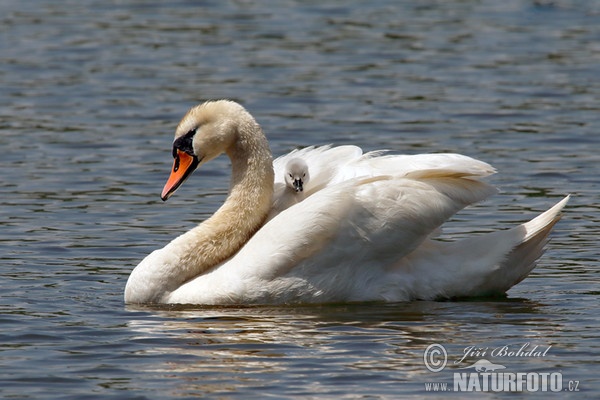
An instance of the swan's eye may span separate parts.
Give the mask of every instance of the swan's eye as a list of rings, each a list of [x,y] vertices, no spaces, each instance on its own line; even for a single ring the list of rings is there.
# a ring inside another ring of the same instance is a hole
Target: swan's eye
[[[174,141],[173,146],[173,157],[175,158],[177,155],[177,149],[193,156],[194,155],[193,144],[193,138],[196,133],[198,128],[195,129],[188,131],[185,135],[181,136]]]

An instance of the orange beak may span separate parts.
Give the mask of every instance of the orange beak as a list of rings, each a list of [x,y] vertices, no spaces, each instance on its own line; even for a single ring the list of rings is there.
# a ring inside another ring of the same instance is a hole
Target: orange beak
[[[180,150],[176,150],[173,168],[169,177],[163,189],[161,196],[162,201],[166,201],[177,189],[190,175],[198,166],[199,162],[197,157],[184,152]]]

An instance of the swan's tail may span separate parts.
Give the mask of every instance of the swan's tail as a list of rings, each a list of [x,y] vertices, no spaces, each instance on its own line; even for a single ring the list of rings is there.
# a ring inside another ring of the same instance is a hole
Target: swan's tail
[[[523,241],[512,249],[512,250],[501,263],[498,271],[499,278],[505,277],[505,281],[510,285],[504,288],[501,286],[496,289],[503,292],[523,280],[534,268],[538,259],[545,251],[544,246],[549,240],[549,235],[553,227],[560,219],[562,210],[569,200],[570,196],[568,196],[547,211],[530,221],[514,229],[523,231],[524,229],[525,233]],[[490,285],[492,290],[494,285]]]
[[[553,207],[532,220],[516,227],[454,242],[430,242],[429,246],[435,246],[437,255],[429,259],[422,257],[425,253],[431,254],[431,250],[422,253],[417,250],[412,256],[412,267],[424,266],[430,277],[428,291],[424,292],[422,288],[415,288],[417,293],[431,293],[431,298],[448,298],[486,296],[502,294],[525,278],[535,266],[538,259],[542,254],[552,228],[561,219],[561,211],[567,203],[569,195]]]

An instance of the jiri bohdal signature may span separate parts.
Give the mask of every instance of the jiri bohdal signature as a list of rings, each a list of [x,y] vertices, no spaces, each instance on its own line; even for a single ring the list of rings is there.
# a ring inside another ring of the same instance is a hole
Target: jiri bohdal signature
[[[541,358],[546,356],[552,346],[548,345],[548,347],[536,345],[533,346],[528,342],[521,345],[515,344],[491,348],[487,347],[467,346],[463,351],[463,356],[453,364],[461,364],[465,359],[473,357],[482,358],[489,356],[494,357],[505,357],[528,358]]]

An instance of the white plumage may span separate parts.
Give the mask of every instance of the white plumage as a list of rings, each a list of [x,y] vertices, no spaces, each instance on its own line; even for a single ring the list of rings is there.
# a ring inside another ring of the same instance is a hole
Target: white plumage
[[[260,128],[242,107],[233,102],[217,101],[194,108],[183,119],[176,133],[176,139],[193,131],[192,156],[200,164],[224,151],[233,159],[232,191],[223,206],[212,218],[146,257],[131,274],[125,292],[126,303],[248,304],[359,301],[400,301],[475,296],[503,293],[528,275],[541,253],[551,228],[558,220],[568,197],[532,221],[514,228],[452,242],[432,241],[431,236],[454,213],[495,193],[495,189],[480,180],[496,171],[486,163],[459,154],[389,155],[379,152],[363,154],[357,146],[311,147],[294,151],[275,160],[271,171],[269,152],[240,149],[240,143],[256,137],[261,146],[266,144]],[[305,186],[302,201],[284,202],[281,196],[288,196],[285,184],[286,166],[291,159],[303,159],[310,171],[310,182]],[[164,192],[172,192],[187,176],[169,181]],[[184,151],[175,147],[176,164],[185,159]],[[244,151],[253,153],[243,162],[236,162]],[[229,221],[232,209],[242,221]],[[215,143],[222,148],[206,150]],[[228,129],[238,132],[236,137]]]

